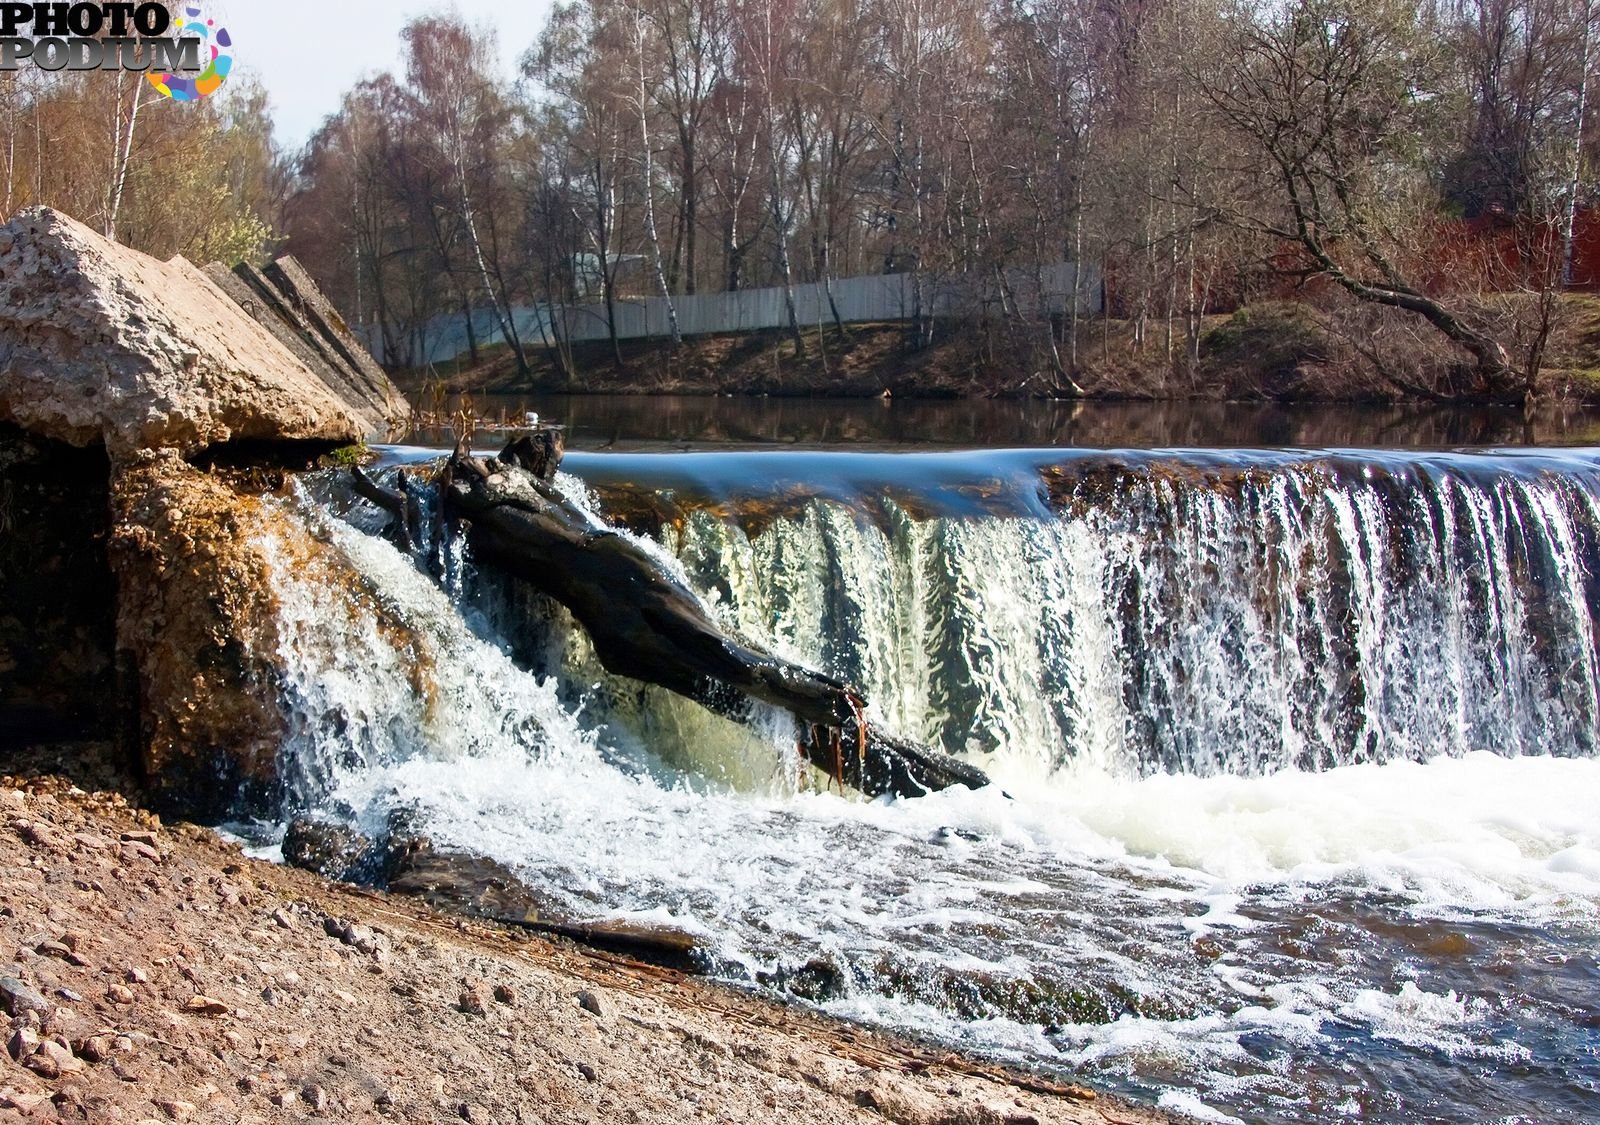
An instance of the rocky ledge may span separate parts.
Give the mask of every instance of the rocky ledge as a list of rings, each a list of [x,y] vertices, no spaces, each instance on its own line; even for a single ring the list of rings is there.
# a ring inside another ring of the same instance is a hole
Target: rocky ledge
[[[489,1122],[888,1121],[911,1125],[1045,1122],[1150,1125],[1171,1117],[814,1016],[665,969],[432,912],[418,902],[329,883],[308,873],[246,858],[206,828],[164,825],[114,793],[89,793],[58,777],[0,778],[0,1006],[9,1022],[0,1070],[0,1116],[108,1122],[445,1121]]]

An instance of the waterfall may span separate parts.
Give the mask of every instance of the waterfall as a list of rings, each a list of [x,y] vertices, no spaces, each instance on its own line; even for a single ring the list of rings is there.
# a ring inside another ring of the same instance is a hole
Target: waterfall
[[[813,486],[798,496],[793,481],[765,481],[759,454],[657,481],[673,498],[656,529],[695,587],[741,630],[862,687],[890,726],[952,752],[1023,759],[1045,773],[1072,761],[1119,773],[1249,774],[1469,753],[1593,755],[1596,747],[1600,683],[1593,620],[1600,486],[1595,463],[1583,455],[1297,455],[1253,454],[1002,455],[951,457],[812,458]],[[622,468],[595,473],[600,503],[627,512]],[[883,462],[883,482],[873,484],[868,461]],[[639,457],[651,474],[667,462]],[[922,478],[907,485],[908,462]]]
[[[1373,1096],[1407,1120],[1425,1095],[1463,1121],[1592,1098],[1592,953],[1600,900],[1600,768],[1594,609],[1600,594],[1600,455],[991,451],[967,454],[572,455],[564,491],[640,536],[727,626],[865,688],[883,724],[980,761],[1001,784],[907,800],[862,801],[810,783],[796,765],[793,722],[772,712],[739,726],[662,691],[605,675],[564,610],[451,554],[415,559],[376,535],[382,518],[346,494],[336,473],[307,479],[258,546],[273,573],[279,698],[290,721],[281,761],[283,816],[307,810],[382,837],[391,827],[506,864],[561,915],[659,922],[697,934],[723,976],[782,991],[835,1013],[1033,1066],[1059,1068],[1177,1107],[1227,1106],[1254,1120],[1311,1120]]]
[[[918,456],[573,457],[594,493],[570,477],[563,484],[582,503],[653,532],[650,548],[728,624],[780,652],[860,686],[889,728],[971,759],[1042,777],[1069,765],[1119,776],[1249,774],[1469,754],[1593,756],[1600,730],[1600,667],[1593,620],[1600,555],[1600,463],[1588,455],[1036,453]],[[606,676],[558,606],[454,561],[442,590],[408,559],[329,511],[362,524],[362,510],[326,487],[298,503],[357,568],[393,622],[322,613],[315,579],[284,563],[285,700],[294,717],[290,753],[310,794],[335,761],[378,763],[418,753],[459,757],[508,737],[528,753],[587,740],[743,788],[793,789],[792,726],[775,713],[748,729],[664,692]]]
[[[277,605],[278,698],[287,719],[287,734],[280,751],[280,799],[287,810],[320,809],[326,814],[349,817],[354,811],[342,792],[353,782],[414,761],[453,763],[486,756],[563,763],[593,758],[593,739],[552,681],[519,668],[504,645],[486,635],[449,592],[388,543],[328,514],[326,491],[318,501],[303,494],[279,503],[285,520],[256,544],[269,566]],[[309,561],[296,543],[306,535],[321,543],[320,561]],[[386,826],[376,821],[363,826],[381,834]]]

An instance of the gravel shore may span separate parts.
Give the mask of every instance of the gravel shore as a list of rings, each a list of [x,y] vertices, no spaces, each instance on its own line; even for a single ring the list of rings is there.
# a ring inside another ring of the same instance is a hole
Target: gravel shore
[[[0,1061],[0,1119],[234,1122],[334,1121],[487,1122],[890,1121],[910,1125],[1050,1122],[1141,1125],[1172,1117],[827,1019],[690,976],[433,912],[418,902],[328,882],[302,871],[249,859],[206,828],[163,825],[114,791],[90,793],[59,777],[0,777],[0,1004],[9,1019],[7,1057]]]

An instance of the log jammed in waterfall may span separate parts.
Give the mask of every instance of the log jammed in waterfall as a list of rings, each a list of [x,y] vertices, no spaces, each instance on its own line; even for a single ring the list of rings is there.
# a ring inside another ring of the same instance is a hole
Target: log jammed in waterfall
[[[562,452],[560,430],[547,428],[513,442],[493,461],[475,458],[459,445],[438,479],[447,518],[465,523],[474,561],[527,582],[565,606],[586,631],[603,666],[612,673],[664,687],[733,719],[749,719],[754,701],[790,711],[802,726],[801,752],[825,773],[870,795],[889,793],[911,797],[955,785],[984,786],[988,777],[971,765],[884,732],[865,720],[862,695],[845,683],[782,659],[730,633],[713,621],[698,598],[668,573],[638,542],[598,522],[569,501],[552,483]],[[408,495],[383,489],[357,472],[356,490],[394,515],[400,535],[411,538]]]
[[[357,494],[390,514],[391,521],[384,533],[408,553],[421,544],[422,509],[420,501],[407,477],[403,473],[398,477],[399,487],[393,490],[382,487],[357,466],[351,468],[353,489]]]

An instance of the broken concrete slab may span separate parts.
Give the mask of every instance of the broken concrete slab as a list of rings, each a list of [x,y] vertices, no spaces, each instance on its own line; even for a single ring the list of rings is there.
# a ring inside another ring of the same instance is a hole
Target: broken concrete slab
[[[327,346],[337,354],[356,385],[364,387],[370,396],[392,395],[397,405],[404,406],[404,399],[303,267],[293,256],[284,255],[267,264],[262,272],[296,314],[315,328]]]
[[[343,324],[323,294],[292,258],[280,259],[292,264],[292,272],[274,271],[298,279],[298,284],[287,293],[260,271],[243,262],[230,269],[216,262],[206,267],[205,273],[246,311],[311,368],[346,401],[361,410],[377,409],[387,417],[402,417],[410,410],[403,396],[365,350],[346,332],[338,334]]]
[[[0,227],[0,417],[36,434],[80,446],[103,443],[114,458],[142,448],[172,448],[188,455],[211,445],[240,440],[351,443],[386,431],[391,420],[377,403],[363,410],[352,404],[229,298],[202,271],[180,257],[165,263],[110,241],[67,216],[47,208],[31,208]]]

